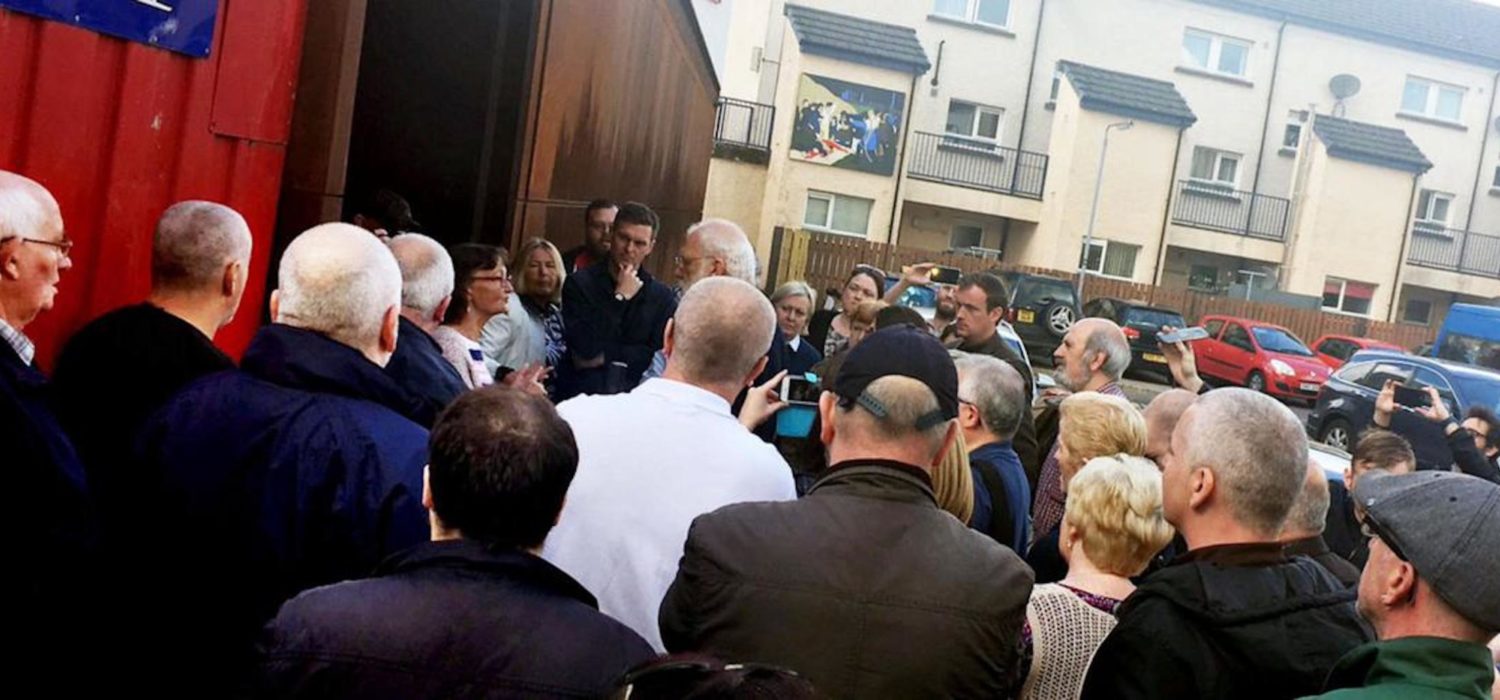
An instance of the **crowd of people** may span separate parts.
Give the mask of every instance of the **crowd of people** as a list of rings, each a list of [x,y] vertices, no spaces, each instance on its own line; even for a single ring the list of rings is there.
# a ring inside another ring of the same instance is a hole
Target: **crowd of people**
[[[447,247],[420,233],[404,200],[383,192],[348,223],[325,223],[299,234],[281,254],[269,316],[237,363],[211,342],[238,310],[256,249],[244,218],[224,205],[188,200],[165,210],[152,237],[150,297],[92,320],[64,343],[50,379],[40,371],[25,327],[48,311],[73,265],[62,212],[44,186],[0,170],[0,448],[19,483],[15,573],[7,578],[15,672],[61,693],[136,691],[197,697],[1094,698],[1492,697],[1500,643],[1500,481],[1493,414],[1454,419],[1437,399],[1418,416],[1442,427],[1453,468],[1419,470],[1388,385],[1340,480],[1325,477],[1293,412],[1272,398],[1243,389],[1205,387],[1189,345],[1163,346],[1177,385],[1139,410],[1119,389],[1131,353],[1121,328],[1102,318],[1077,322],[1052,357],[1059,387],[1037,396],[1031,366],[1001,334],[1008,290],[990,273],[961,277],[931,321],[893,302],[931,269],[917,265],[889,290],[881,270],[855,268],[830,309],[801,281],[762,291],[754,248],[738,225],[712,218],[686,229],[670,285],[644,271],[661,226],[649,206],[598,200],[585,207],[584,245],[565,254],[541,238],[508,250],[469,242]],[[780,389],[789,374],[815,383],[817,395],[797,406]],[[813,413],[810,427],[781,420],[795,408]]]

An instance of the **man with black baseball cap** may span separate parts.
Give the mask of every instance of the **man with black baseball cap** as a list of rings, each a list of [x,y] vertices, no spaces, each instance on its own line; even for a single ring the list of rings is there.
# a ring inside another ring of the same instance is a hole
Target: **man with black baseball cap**
[[[1367,476],[1358,482],[1353,496],[1365,510],[1364,525],[1372,537],[1369,556],[1360,581],[1358,608],[1376,630],[1379,640],[1356,648],[1340,660],[1329,676],[1327,698],[1491,698],[1496,666],[1486,643],[1500,633],[1500,486],[1476,477],[1448,472],[1423,471],[1409,474]]]
[[[850,352],[831,389],[820,397],[821,439],[827,449],[830,468],[801,501],[736,504],[697,518],[691,527],[677,577],[661,606],[660,626],[666,648],[672,652],[695,651],[792,667],[832,697],[998,697],[1010,695],[1020,627],[1032,585],[1032,573],[1010,549],[971,529],[936,506],[930,475],[955,438],[959,400],[957,372],[946,350],[927,331],[903,324],[872,333]]]

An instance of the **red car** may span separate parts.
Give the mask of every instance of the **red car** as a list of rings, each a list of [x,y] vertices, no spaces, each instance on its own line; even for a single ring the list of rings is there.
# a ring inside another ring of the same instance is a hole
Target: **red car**
[[[1323,335],[1311,346],[1318,358],[1332,369],[1337,371],[1356,351],[1368,349],[1376,349],[1391,350],[1397,352],[1406,352],[1403,348],[1386,342],[1373,339],[1339,335]]]
[[[1201,324],[1211,337],[1193,343],[1199,375],[1225,383],[1243,386],[1278,397],[1313,401],[1332,371],[1291,332],[1279,326],[1254,320],[1220,316],[1208,316],[1201,319]]]

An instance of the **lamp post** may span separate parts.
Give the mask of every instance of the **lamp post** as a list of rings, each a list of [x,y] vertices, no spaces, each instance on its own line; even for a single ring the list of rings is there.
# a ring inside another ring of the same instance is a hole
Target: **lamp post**
[[[1097,170],[1089,223],[1086,231],[1082,253],[1079,266],[1079,278],[1077,292],[1079,304],[1084,302],[1083,290],[1088,273],[1088,256],[1092,245],[1094,229],[1097,221],[1099,203],[1102,190],[1102,184],[1111,131],[1116,129],[1123,131],[1130,129],[1134,124],[1133,119],[1121,122],[1111,123],[1105,127],[1102,147]]]

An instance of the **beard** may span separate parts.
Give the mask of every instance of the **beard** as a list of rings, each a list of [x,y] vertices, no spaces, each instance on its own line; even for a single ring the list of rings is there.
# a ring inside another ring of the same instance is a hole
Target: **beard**
[[[937,317],[950,320],[956,318],[956,304],[951,302],[939,301],[936,306],[935,313]]]

